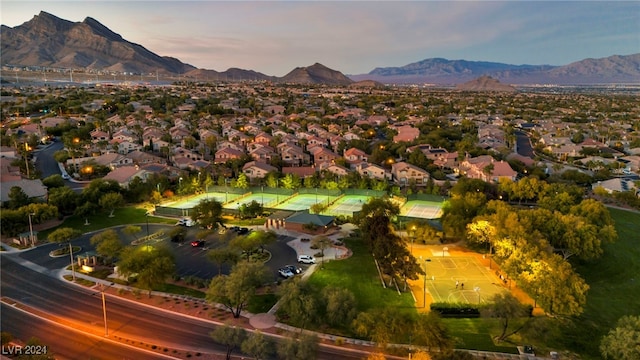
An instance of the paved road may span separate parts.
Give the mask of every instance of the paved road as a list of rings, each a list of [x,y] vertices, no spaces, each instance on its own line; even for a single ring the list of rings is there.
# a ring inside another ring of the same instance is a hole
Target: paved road
[[[27,340],[35,336],[47,347],[47,354],[56,356],[56,358],[105,360],[118,359],[132,359],[150,360],[159,358],[160,354],[155,354],[111,341],[102,337],[89,335],[71,327],[58,324],[19,310],[13,307],[2,303],[0,307],[2,315],[2,330],[11,333],[15,338]],[[5,353],[10,350],[7,346]]]
[[[519,130],[515,131],[517,146],[517,153],[523,156],[534,158],[534,152],[529,138],[525,132]]]
[[[69,324],[79,331],[97,335],[104,335],[104,328],[101,298],[99,292],[70,284],[53,277],[57,270],[48,270],[43,267],[39,269],[48,275],[24,266],[23,261],[17,254],[3,253],[0,264],[2,280],[0,288],[3,297],[8,297],[39,311],[43,311],[57,317],[57,321]],[[225,348],[212,342],[208,334],[215,328],[215,324],[198,319],[172,313],[145,306],[113,296],[107,296],[107,311],[109,338],[120,338],[169,348],[170,353],[174,348],[204,353],[221,353]],[[317,359],[361,359],[363,355],[342,349],[321,347]],[[82,351],[69,358],[90,358],[86,355],[99,355],[100,351],[96,349],[86,350],[80,344],[76,350],[73,346],[64,346],[58,351]],[[51,328],[47,327],[40,329],[34,325],[30,334],[46,341]],[[12,316],[1,316],[0,326],[7,330],[12,322]]]
[[[53,155],[56,151],[64,149],[64,144],[60,141],[56,141],[43,149],[38,151],[36,155],[35,165],[36,169],[40,171],[42,179],[55,174],[61,175],[60,169],[57,162],[54,160]],[[69,181],[65,181],[65,185],[77,191],[81,191],[87,184],[81,183],[77,183]]]

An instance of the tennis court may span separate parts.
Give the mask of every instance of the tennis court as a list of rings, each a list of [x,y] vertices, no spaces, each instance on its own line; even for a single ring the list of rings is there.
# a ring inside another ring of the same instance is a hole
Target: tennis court
[[[421,200],[411,200],[406,203],[401,207],[400,211],[400,215],[410,217],[429,219],[436,219],[441,217],[442,213],[442,202],[436,202]]]
[[[240,194],[224,193],[214,192],[209,193],[200,194],[183,198],[176,201],[162,204],[164,206],[168,206],[181,209],[190,209],[194,207],[200,203],[200,201],[208,199],[217,201],[223,203],[230,201],[240,196]]]
[[[352,216],[354,212],[357,212],[361,210],[363,205],[368,202],[371,196],[361,195],[345,195],[337,200],[337,201],[325,211],[324,210],[323,214],[332,215],[341,215]]]
[[[311,194],[301,194],[291,198],[275,207],[278,209],[294,211],[306,210],[317,203],[322,203],[326,204],[329,203],[337,198],[336,196],[321,195]]]
[[[271,207],[275,205],[279,198],[280,200],[285,198],[283,195],[279,195],[266,193],[253,193],[249,195],[233,201],[226,203],[224,206],[225,209],[237,209],[243,204],[248,204],[255,200],[258,203],[263,205],[263,207]]]
[[[475,304],[487,302],[489,298],[498,293],[508,291],[506,285],[500,283],[493,271],[487,267],[482,265],[476,257],[470,256],[451,257],[446,250],[432,252],[432,256],[426,262],[424,257],[418,257],[418,261],[421,265],[426,267],[426,281],[423,277],[413,283],[414,293],[417,301],[421,306],[423,299],[422,289],[425,283],[427,294],[431,296],[432,302],[466,303]]]

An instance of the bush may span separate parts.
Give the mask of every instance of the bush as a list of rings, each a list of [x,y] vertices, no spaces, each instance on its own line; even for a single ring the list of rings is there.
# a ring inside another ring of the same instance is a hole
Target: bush
[[[441,303],[432,303],[430,307],[432,311],[438,312],[442,317],[469,318],[480,317],[480,308],[467,303]]]

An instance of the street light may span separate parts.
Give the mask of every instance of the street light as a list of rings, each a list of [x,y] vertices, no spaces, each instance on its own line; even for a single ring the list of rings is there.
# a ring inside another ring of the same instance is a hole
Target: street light
[[[149,223],[148,216],[149,218],[149,214],[147,211],[146,216],[146,224],[147,238],[149,238]]]
[[[426,288],[427,270],[427,263],[431,261],[432,260],[428,258],[426,259],[425,260],[425,273],[424,277],[423,296],[423,307],[426,308]]]
[[[412,255],[413,251],[413,244],[416,230],[416,226],[414,224],[411,229],[411,245],[410,252]]]
[[[34,213],[29,213],[28,216],[29,221],[30,237],[30,241],[32,246],[34,246],[34,237],[33,232],[32,221],[31,216],[33,216],[36,214]]]
[[[106,289],[103,283],[101,283],[101,296],[102,300],[103,316],[105,336],[106,338],[108,335],[108,327],[107,318],[106,305],[105,290],[114,285],[114,283],[111,283]]]
[[[474,290],[478,295],[478,304],[480,304],[481,300],[480,289],[481,288],[476,286],[474,289]]]

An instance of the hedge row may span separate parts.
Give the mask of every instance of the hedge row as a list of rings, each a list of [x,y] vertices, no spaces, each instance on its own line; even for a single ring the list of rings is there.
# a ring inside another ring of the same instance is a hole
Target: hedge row
[[[432,311],[439,313],[441,317],[446,317],[471,318],[480,317],[480,307],[467,303],[454,303],[439,302],[435,303],[432,303],[430,307]]]

